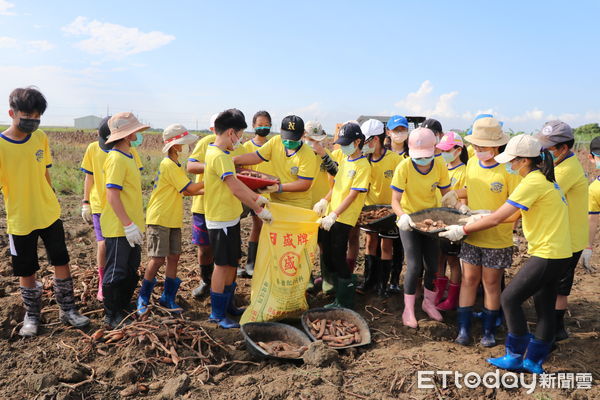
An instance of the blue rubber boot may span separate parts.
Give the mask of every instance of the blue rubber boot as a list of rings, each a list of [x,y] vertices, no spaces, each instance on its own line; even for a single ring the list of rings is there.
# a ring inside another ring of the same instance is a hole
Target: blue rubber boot
[[[496,326],[498,315],[501,313],[497,310],[489,310],[484,307],[483,316],[483,336],[480,342],[482,346],[487,347],[492,347],[496,345],[495,335],[497,324]]]
[[[158,302],[164,307],[169,309],[173,313],[182,313],[182,308],[175,303],[176,294],[182,281],[178,278],[172,278],[166,277],[165,279],[163,292]]]
[[[523,365],[523,357],[527,349],[530,338],[529,334],[518,336],[508,333],[505,344],[506,352],[505,356],[496,358],[488,358],[487,362],[501,369],[510,370],[520,370]]]
[[[239,328],[240,325],[234,321],[231,320],[226,317],[226,310],[228,305],[229,299],[229,293],[217,293],[212,291],[210,292],[211,304],[212,313],[209,316],[209,321],[218,323],[219,326],[225,329],[234,328]]]
[[[540,374],[544,373],[544,368],[543,370],[542,365],[549,353],[551,348],[551,343],[539,340],[532,338],[529,342],[525,358],[523,362],[522,367],[525,371],[536,374]]]
[[[456,343],[463,345],[469,345],[471,342],[471,329],[472,307],[470,306],[466,307],[459,307],[457,310],[457,316],[459,331],[457,338],[455,340]]]
[[[156,283],[156,278],[151,281],[144,279],[141,286],[137,300],[137,311],[138,315],[142,315],[146,313],[147,309],[153,289]]]
[[[226,285],[224,289],[224,293],[228,294],[230,296],[226,311],[229,314],[235,316],[240,316],[244,313],[245,309],[246,308],[238,308],[235,306],[234,299],[235,290],[237,286],[236,282],[234,282],[230,285]]]

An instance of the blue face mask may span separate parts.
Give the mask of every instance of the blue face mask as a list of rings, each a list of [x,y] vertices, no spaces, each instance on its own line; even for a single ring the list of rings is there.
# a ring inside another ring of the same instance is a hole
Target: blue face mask
[[[143,141],[143,135],[140,133],[136,133],[136,140],[129,143],[133,147],[137,147],[141,146],[141,145]]]
[[[596,169],[600,169],[600,160],[596,160],[595,163],[595,165]]]
[[[430,164],[433,161],[434,157],[429,157],[427,158],[417,158],[413,159],[414,163],[420,166],[426,166]]]
[[[451,152],[442,152],[442,156],[444,160],[446,163],[450,163],[454,161],[456,158],[456,156]]]
[[[508,173],[514,175],[519,175],[519,172],[521,168],[517,169],[518,170],[513,169],[511,164],[510,162],[505,164],[505,168]]]
[[[340,148],[343,154],[347,156],[354,154],[355,150],[354,144],[352,142],[351,144],[343,146],[340,146]]]

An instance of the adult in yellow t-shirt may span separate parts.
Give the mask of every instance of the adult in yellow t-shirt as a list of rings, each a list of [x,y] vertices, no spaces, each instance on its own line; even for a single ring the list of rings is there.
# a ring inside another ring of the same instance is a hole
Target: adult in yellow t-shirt
[[[443,195],[450,190],[450,182],[447,169],[441,157],[435,157],[436,138],[433,132],[426,128],[417,128],[409,134],[409,158],[405,159],[396,167],[391,185],[393,190],[392,199],[392,207],[398,218],[397,224],[406,256],[407,266],[404,281],[404,299],[405,303],[402,319],[404,325],[413,328],[418,326],[414,310],[416,298],[416,289],[424,270],[424,298],[422,304],[422,308],[430,318],[441,321],[442,317],[435,307],[434,300],[436,296],[435,287],[433,281],[438,262],[439,244],[437,240],[421,234],[413,230],[414,225],[409,214],[431,208],[439,207],[440,203],[437,194],[438,190]]]
[[[138,282],[137,271],[141,262],[141,246],[143,242],[144,218],[141,184],[141,173],[131,152],[131,142],[137,141],[137,133],[150,127],[140,123],[132,113],[122,112],[114,115],[109,119],[108,124],[111,133],[106,143],[113,144],[103,167],[106,190],[106,203],[101,213],[100,222],[106,246],[106,263],[103,280],[105,323],[113,329],[129,314],[128,306]]]
[[[365,138],[358,124],[348,123],[341,127],[336,141],[345,157],[341,161],[335,179],[335,183],[325,198],[321,200],[314,206],[313,210],[322,216],[319,234],[319,242],[322,249],[325,265],[335,273],[335,285],[336,296],[335,301],[325,307],[340,307],[353,308],[354,304],[355,285],[352,279],[351,272],[345,260],[348,246],[349,233],[355,225],[364,204],[369,185],[369,179],[371,175],[371,167],[367,159],[362,153],[362,149]]]
[[[38,255],[38,240],[42,238],[49,262],[54,268],[54,292],[59,308],[59,316],[62,321],[78,328],[89,324],[89,319],[79,313],[75,304],[73,290],[73,281],[70,274],[69,256],[65,242],[63,223],[60,218],[60,206],[52,188],[49,169],[52,165],[52,161],[49,143],[46,134],[38,129],[42,115],[47,108],[47,101],[41,92],[33,87],[14,89],[9,96],[9,115],[12,123],[4,132],[0,133],[0,186],[3,195],[12,268],[14,276],[18,276],[21,295],[26,312],[18,335],[25,337],[36,336],[40,322],[42,287],[36,280],[36,273],[39,269]]]
[[[304,132],[304,122],[299,116],[291,115],[282,119],[281,135],[273,137],[264,145],[254,153],[249,153],[242,156],[234,157],[235,165],[253,165],[262,162],[268,162],[273,164],[273,168],[280,181],[279,185],[273,185],[262,192],[271,193],[271,201],[308,209],[312,207],[312,198],[310,189],[316,173],[316,167],[314,161],[314,153],[309,147],[304,145],[302,139]]]
[[[168,154],[161,162],[156,176],[154,180],[154,187],[147,208],[146,222],[147,226],[147,253],[150,259],[146,268],[137,301],[137,313],[142,316],[147,310],[151,295],[156,282],[155,277],[159,268],[166,262],[164,289],[159,301],[162,306],[179,314],[181,307],[175,303],[175,297],[182,280],[177,277],[177,267],[181,251],[181,228],[183,224],[183,196],[201,194],[204,186],[203,182],[192,183],[189,179],[179,161],[179,154],[184,146],[188,146],[197,141],[198,137],[189,133],[182,124],[172,124],[163,131],[163,139],[164,145],[162,152]]]
[[[215,268],[211,280],[211,313],[209,320],[217,323],[224,328],[240,327],[225,314],[241,315],[244,311],[234,307],[232,301],[236,287],[235,278],[241,252],[240,215],[242,211],[242,202],[255,212],[256,216],[269,223],[273,220],[271,214],[264,206],[269,202],[266,198],[255,193],[237,179],[235,167],[230,153],[236,148],[247,125],[243,113],[236,109],[228,109],[219,114],[215,121],[216,142],[209,144],[206,152],[204,176],[205,188],[205,216],[209,239],[213,251]]]
[[[571,291],[575,274],[575,269],[583,251],[587,247],[589,238],[589,226],[587,209],[588,201],[588,182],[581,164],[572,150],[575,140],[571,126],[557,119],[546,123],[537,137],[543,147],[549,151],[554,161],[554,169],[556,181],[564,194],[568,204],[569,226],[571,233],[571,245],[572,257],[559,281],[558,294],[556,302],[556,342],[569,337],[564,325],[564,317],[568,304],[568,297]]]
[[[498,368],[513,370],[523,370],[538,374],[543,373],[542,364],[549,353],[555,336],[555,314],[554,309],[557,293],[558,282],[567,267],[572,254],[567,201],[555,180],[552,156],[550,152],[542,150],[540,142],[529,135],[518,135],[509,140],[505,151],[495,157],[496,161],[505,165],[508,172],[522,176],[523,180],[511,194],[504,205],[490,215],[462,226],[454,225],[440,235],[454,241],[460,240],[464,235],[483,230],[496,226],[521,210],[524,235],[528,242],[528,253],[530,257],[513,278],[502,293],[501,300],[509,333],[506,340],[506,356],[488,359],[491,364]],[[535,336],[531,337],[521,304],[533,295],[537,317]]]

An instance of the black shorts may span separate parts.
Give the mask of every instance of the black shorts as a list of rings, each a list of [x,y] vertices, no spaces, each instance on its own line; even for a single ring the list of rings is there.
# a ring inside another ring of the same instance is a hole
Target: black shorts
[[[452,256],[458,256],[460,252],[461,248],[461,242],[459,242],[453,243],[446,240],[440,240],[440,246],[442,254]]]
[[[27,235],[15,235],[9,234],[9,242],[12,261],[13,274],[16,276],[26,277],[34,275],[39,269],[38,254],[37,250],[38,242],[38,238],[41,238],[44,244],[50,264],[53,266],[60,266],[69,264],[69,255],[66,247],[64,230],[62,221],[59,219],[46,228],[34,230]]]
[[[573,285],[574,277],[575,273],[575,269],[578,263],[582,253],[582,251],[578,251],[580,252],[573,253],[572,257],[568,261],[562,274],[560,274],[557,294],[564,296],[569,296]]]
[[[208,234],[213,252],[214,264],[220,266],[229,266],[237,268],[241,254],[241,240],[240,225],[239,221],[236,225],[231,227],[218,229],[208,229]]]
[[[138,269],[141,263],[141,247],[138,245],[132,248],[125,237],[105,237],[106,255],[106,262],[103,279],[103,284],[107,285],[125,280],[137,275]]]

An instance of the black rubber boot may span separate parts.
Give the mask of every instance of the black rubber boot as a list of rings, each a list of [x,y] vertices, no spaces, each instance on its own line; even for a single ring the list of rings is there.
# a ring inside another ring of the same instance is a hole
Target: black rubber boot
[[[566,310],[555,310],[556,325],[555,342],[558,342],[567,339],[569,336],[569,334],[565,327],[564,321],[564,317]]]
[[[201,280],[198,287],[194,288],[192,292],[193,297],[200,299],[205,297],[209,295],[210,291],[211,280],[214,267],[211,263],[210,265],[200,265],[200,272]]]
[[[379,297],[386,298],[390,296],[390,293],[388,289],[388,283],[390,278],[390,274],[392,266],[392,260],[379,260],[379,269],[377,287],[377,293]]]
[[[241,271],[241,276],[246,278],[250,278],[253,276],[256,257],[257,254],[258,244],[257,242],[248,242],[248,251],[246,264],[245,269]]]
[[[378,257],[371,255],[365,255],[364,275],[364,279],[362,283],[356,287],[357,293],[361,294],[365,294],[377,285],[377,280],[378,264],[379,260]]]
[[[400,277],[402,270],[404,258],[404,254],[402,244],[399,238],[393,240],[393,256],[389,289],[389,293],[397,294],[401,292],[400,283]]]

